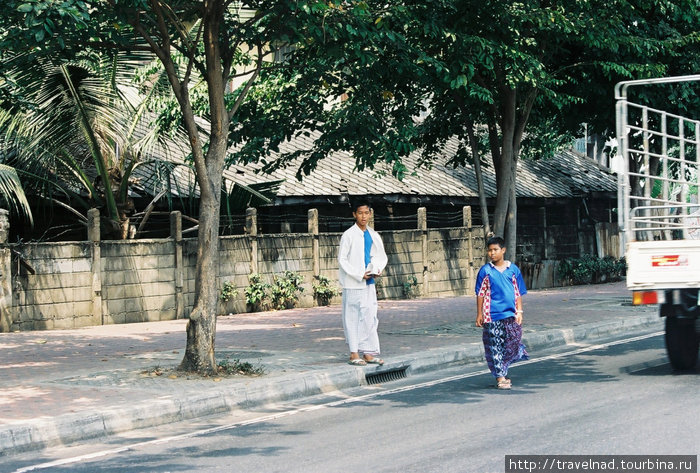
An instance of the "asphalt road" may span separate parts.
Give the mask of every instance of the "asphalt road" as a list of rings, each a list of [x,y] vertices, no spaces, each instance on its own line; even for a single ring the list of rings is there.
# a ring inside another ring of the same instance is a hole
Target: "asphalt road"
[[[618,455],[695,455],[700,452],[699,407],[700,378],[697,373],[673,373],[666,360],[662,334],[655,333],[615,340],[593,346],[568,347],[556,352],[534,354],[530,361],[513,366],[510,373],[514,386],[511,391],[498,391],[482,365],[460,367],[322,397],[203,422],[138,433],[139,437],[119,437],[107,442],[6,459],[0,463],[0,471],[105,472],[391,472],[503,472],[505,455],[545,454]]]

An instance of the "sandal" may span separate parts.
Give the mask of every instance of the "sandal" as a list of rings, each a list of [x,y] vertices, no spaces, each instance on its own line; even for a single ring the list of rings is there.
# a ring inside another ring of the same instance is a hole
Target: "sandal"
[[[375,364],[380,365],[380,366],[384,364],[384,360],[380,358],[372,357],[374,358],[368,359],[365,358],[364,361],[368,364]]]
[[[351,365],[358,366],[363,366],[367,365],[367,362],[365,360],[358,358],[354,359],[351,359],[347,362]]]
[[[497,383],[496,388],[499,389],[506,390],[510,390],[512,386],[510,380],[506,379]]]

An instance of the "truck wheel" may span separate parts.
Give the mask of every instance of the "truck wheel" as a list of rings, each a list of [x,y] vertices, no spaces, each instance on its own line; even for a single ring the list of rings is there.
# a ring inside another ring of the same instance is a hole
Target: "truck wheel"
[[[698,357],[699,342],[695,329],[695,320],[693,319],[666,316],[666,324],[665,339],[668,356],[672,367],[676,370],[691,370],[695,368]]]

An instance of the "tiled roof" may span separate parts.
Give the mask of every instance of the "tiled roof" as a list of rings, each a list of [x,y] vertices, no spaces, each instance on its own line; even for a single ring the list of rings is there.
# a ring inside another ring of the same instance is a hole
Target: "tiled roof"
[[[401,181],[394,178],[388,165],[381,163],[372,170],[354,171],[355,160],[349,152],[336,152],[319,161],[316,169],[301,181],[296,180],[297,167],[293,164],[270,174],[255,173],[262,165],[233,165],[223,173],[229,187],[236,183],[247,185],[283,180],[277,195],[281,198],[292,197],[358,195],[404,195],[469,198],[478,196],[475,174],[472,165],[455,168],[443,164],[457,151],[457,139],[447,142],[441,159],[430,168],[415,169],[419,158],[419,151],[414,153],[403,161],[410,173]],[[572,151],[562,151],[550,159],[535,161],[519,160],[516,192],[518,197],[545,198],[564,198],[584,195],[594,192],[616,192],[616,176],[592,160]],[[280,153],[312,148],[314,137],[302,135],[280,146]],[[494,168],[482,166],[486,194],[489,198],[497,196]],[[180,166],[177,171],[178,181],[184,190],[194,183],[190,170]],[[144,165],[139,173],[143,184],[147,184],[149,171]],[[274,159],[279,153],[271,153],[270,160]]]
[[[300,182],[295,177],[297,166],[291,166],[268,175],[254,173],[257,166],[234,166],[224,173],[227,178],[243,184],[249,184],[264,181],[284,180],[278,192],[279,197],[306,196],[338,196],[344,193],[351,195],[415,195],[457,197],[478,197],[475,173],[471,165],[455,168],[436,163],[429,169],[415,169],[419,156],[417,151],[403,162],[413,174],[408,175],[401,181],[391,176],[391,169],[382,163],[373,170],[354,171],[355,161],[351,154],[346,152],[337,152],[319,161],[315,171]],[[550,159],[537,161],[519,160],[516,192],[518,197],[548,198],[571,197],[597,192],[616,192],[616,178],[614,174],[594,161],[572,151],[562,151]],[[493,167],[482,167],[486,197],[496,197],[496,182]],[[443,163],[456,152],[457,146],[456,140],[451,140],[445,148]],[[311,147],[311,140],[305,137],[297,146]],[[296,149],[293,143],[288,143],[284,151]]]

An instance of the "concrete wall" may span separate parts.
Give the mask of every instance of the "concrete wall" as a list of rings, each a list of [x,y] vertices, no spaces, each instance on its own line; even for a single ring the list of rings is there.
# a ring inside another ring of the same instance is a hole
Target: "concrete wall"
[[[404,283],[410,282],[414,276],[419,285],[415,288],[415,295],[427,297],[446,297],[466,294],[474,284],[475,270],[483,263],[483,227],[462,227],[440,230],[428,230],[425,226],[426,217],[424,212],[418,215],[417,224],[421,229],[380,232],[389,261],[382,277],[377,280],[378,298],[383,299],[405,298]],[[238,287],[238,295],[234,300],[222,305],[222,313],[246,311],[244,290],[248,283],[249,272],[259,273],[265,282],[272,283],[275,274],[290,270],[300,273],[304,279],[303,289],[298,306],[309,307],[316,305],[312,287],[315,275],[325,276],[338,285],[338,248],[342,233],[314,233],[315,223],[310,217],[309,234],[257,235],[249,221],[248,237],[221,237],[221,247],[220,282],[231,281]],[[465,224],[469,225],[471,221],[468,212]],[[339,295],[330,303],[340,303]],[[191,310],[191,300],[186,308]]]
[[[13,278],[13,318],[10,330],[25,330],[73,328],[101,324],[101,318],[95,316],[93,309],[92,274],[92,262],[89,242],[67,242],[61,244],[41,243],[26,245],[22,254],[27,276]]]
[[[0,331],[73,328],[91,325],[167,320],[187,317],[194,304],[197,240],[182,237],[179,212],[173,212],[171,219],[171,238],[101,242],[99,234],[99,214],[96,210],[89,213],[88,241],[7,245],[0,240]],[[419,209],[415,230],[380,231],[390,262],[382,278],[378,279],[378,297],[383,298],[406,298],[404,285],[415,280],[414,297],[447,297],[473,293],[475,272],[485,260],[483,227],[471,225],[471,209],[465,206],[462,227],[427,229],[425,209]],[[309,307],[316,305],[312,285],[315,275],[326,276],[337,284],[337,251],[341,233],[318,233],[318,212],[309,210],[309,233],[258,235],[255,210],[250,208],[246,221],[247,235],[221,237],[218,287],[230,280],[239,292],[231,301],[220,303],[219,314],[243,312],[247,310],[244,293],[250,273],[259,273],[266,282],[272,282],[275,275],[289,270],[299,272],[305,281],[298,306]],[[556,285],[556,261],[544,261],[536,264],[520,263],[529,288],[551,287]],[[0,237],[7,224],[7,213],[0,210]],[[341,302],[337,296],[332,303]]]
[[[101,269],[103,316],[105,324],[169,320],[176,318],[176,304],[174,242],[170,240],[152,240],[111,241],[101,242]]]

